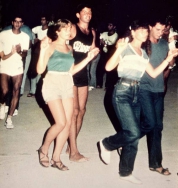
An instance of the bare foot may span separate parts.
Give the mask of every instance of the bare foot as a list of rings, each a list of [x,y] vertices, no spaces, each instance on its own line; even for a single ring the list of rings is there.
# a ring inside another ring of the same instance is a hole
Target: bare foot
[[[78,153],[74,155],[71,155],[69,158],[70,161],[77,162],[84,162],[89,161],[89,158],[88,158],[84,156],[79,153]]]
[[[70,149],[69,144],[66,149],[66,154],[70,154]]]

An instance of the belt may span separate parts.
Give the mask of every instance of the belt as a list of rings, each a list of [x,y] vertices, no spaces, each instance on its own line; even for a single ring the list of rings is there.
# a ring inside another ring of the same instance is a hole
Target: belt
[[[139,81],[130,79],[128,78],[121,78],[120,80],[120,84],[124,85],[129,86],[139,85]]]
[[[53,74],[63,75],[67,75],[71,73],[67,72],[64,72],[54,71],[48,71],[48,73]]]

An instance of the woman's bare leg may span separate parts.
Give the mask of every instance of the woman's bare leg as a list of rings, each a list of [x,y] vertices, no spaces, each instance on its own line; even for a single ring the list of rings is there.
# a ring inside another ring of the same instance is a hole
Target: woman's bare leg
[[[70,151],[69,158],[71,161],[80,162],[87,161],[88,159],[79,153],[77,146],[77,137],[81,129],[82,124],[83,122],[83,118],[86,110],[86,106],[88,95],[88,86],[82,87],[78,87],[74,86],[74,111],[72,119],[72,123],[69,136],[69,145]]]
[[[63,105],[65,113],[66,120],[66,124],[64,129],[58,134],[56,141],[56,143],[52,159],[55,161],[61,161],[60,159],[60,155],[65,144],[69,136],[69,131],[71,126],[71,122],[73,113],[73,98],[68,98],[70,99],[66,99],[62,100]]]
[[[66,125],[66,120],[64,108],[62,102],[62,100],[58,99],[59,100],[49,101],[48,104],[49,108],[51,112],[55,122],[55,124],[50,127],[48,131],[44,142],[41,148],[42,153],[40,153],[40,159],[43,158],[41,161],[47,161],[48,159],[47,155],[49,147],[51,143],[65,127]],[[48,166],[49,166],[49,164],[45,165]],[[45,157],[44,155],[45,153]]]

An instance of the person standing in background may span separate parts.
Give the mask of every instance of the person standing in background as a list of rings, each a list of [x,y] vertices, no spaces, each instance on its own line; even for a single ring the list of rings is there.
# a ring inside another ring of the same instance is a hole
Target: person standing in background
[[[100,59],[100,52],[88,65],[87,67],[88,71],[88,75],[89,85],[88,90],[90,91],[96,88],[97,84],[96,73],[97,66]],[[96,35],[95,39],[95,43],[96,47],[100,47],[100,42],[98,29],[91,28],[95,30]]]
[[[36,27],[32,28],[32,32],[35,34],[36,38],[34,39],[34,43],[32,51],[32,58],[29,69],[30,85],[30,91],[27,96],[28,97],[35,97],[36,90],[37,84],[40,78],[40,76],[36,71],[36,65],[39,57],[40,45],[41,40],[45,38],[47,36],[48,26],[48,19],[46,15],[42,15],[41,18],[41,25]]]
[[[103,86],[104,76],[106,72],[105,67],[106,63],[110,57],[111,57],[115,50],[115,44],[118,38],[118,35],[116,31],[116,26],[112,20],[111,22],[109,22],[107,27],[108,31],[100,34],[100,43],[101,55],[100,59],[98,63],[96,74],[97,78],[97,88],[102,88]],[[105,88],[108,87],[110,81],[115,80],[117,81],[117,72],[118,71],[114,70],[109,73],[106,74],[106,79]]]
[[[163,34],[162,37],[164,39],[168,42],[169,49],[173,49],[176,48],[176,43],[178,35],[178,33],[174,31],[172,24],[173,21],[171,17],[169,15],[168,18],[166,20],[166,26]],[[167,67],[164,71],[164,95],[166,95],[167,89],[168,80],[170,75],[171,71],[173,71],[173,70],[176,65],[176,58],[174,58],[171,66]]]
[[[2,95],[0,101],[1,104],[0,109],[0,119],[4,119],[5,117],[5,104],[7,95],[10,90],[9,86],[12,85],[12,97],[6,121],[5,120],[5,125],[7,129],[11,129],[15,127],[14,126],[12,122],[12,117],[16,107],[19,100],[20,88],[22,82],[23,74],[23,63],[25,60],[29,46],[29,42],[30,40],[28,35],[20,30],[20,29],[23,24],[23,19],[21,15],[16,15],[13,20],[12,23],[12,29],[5,31],[1,32],[0,35],[0,40],[2,48],[1,56],[2,58],[0,63],[1,87]]]
[[[25,57],[25,62],[23,62],[24,71],[23,76],[22,83],[20,89],[20,95],[21,97],[23,95],[24,91],[25,84],[26,80],[27,74],[31,60],[31,51],[33,36],[32,31],[28,26],[23,24],[20,29],[20,30],[28,35],[30,39],[29,43],[29,47],[26,58]],[[12,92],[10,90],[9,92],[6,103],[5,109],[5,113],[7,113],[8,112],[11,99]],[[18,101],[15,111],[14,110],[13,116],[18,115],[19,103],[19,101]],[[10,26],[6,26],[3,30],[4,31],[12,29],[12,25],[8,25]],[[19,98],[20,101],[20,96]]]

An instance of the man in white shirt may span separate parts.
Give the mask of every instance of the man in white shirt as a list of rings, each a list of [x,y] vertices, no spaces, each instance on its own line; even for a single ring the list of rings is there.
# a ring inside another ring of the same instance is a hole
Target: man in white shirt
[[[116,31],[116,26],[113,21],[112,21],[108,23],[107,28],[108,29],[107,31],[100,34],[100,42],[101,54],[99,62],[98,62],[96,74],[97,80],[97,88],[102,88],[104,79],[104,76],[106,72],[105,69],[105,65],[107,61],[111,56],[113,53],[115,49],[115,44],[118,38],[118,35]],[[112,71],[111,73],[107,73],[106,77],[106,79],[105,87],[107,87],[108,84],[110,79],[112,80],[114,78],[111,78],[116,76],[114,75],[117,75],[116,71]],[[108,77],[109,75],[109,78],[107,78]],[[117,77],[116,78],[117,80]]]
[[[39,41],[40,39],[40,41],[45,37],[47,36],[48,24],[47,18],[44,16],[42,16],[41,19],[41,25],[39,26],[35,26],[37,27],[32,28],[32,32],[37,35],[36,40],[35,42]]]
[[[2,95],[0,99],[0,119],[4,119],[5,117],[5,103],[8,92],[10,90],[9,85],[10,81],[12,81],[12,89],[13,93],[11,102],[7,118],[5,124],[7,129],[8,128],[14,128],[14,126],[12,123],[12,117],[18,102],[21,83],[22,83],[23,73],[23,61],[26,57],[28,48],[29,48],[29,42],[30,40],[28,35],[20,30],[21,26],[23,25],[23,21],[21,16],[19,15],[15,17],[14,18],[12,22],[12,29],[5,31],[1,32],[0,35],[0,41],[2,49],[1,52],[0,72],[1,80],[1,91]]]
[[[36,64],[38,60],[40,48],[40,42],[43,38],[47,36],[48,27],[48,23],[47,18],[46,16],[41,16],[41,25],[36,27],[32,28],[32,32],[35,34],[36,38],[34,40],[34,46],[32,52],[32,59],[29,70],[29,74],[31,86],[30,87],[30,91],[27,96],[28,97],[35,97],[36,89],[37,84],[40,78],[40,75],[37,74],[36,69]]]

